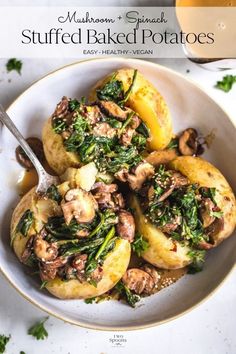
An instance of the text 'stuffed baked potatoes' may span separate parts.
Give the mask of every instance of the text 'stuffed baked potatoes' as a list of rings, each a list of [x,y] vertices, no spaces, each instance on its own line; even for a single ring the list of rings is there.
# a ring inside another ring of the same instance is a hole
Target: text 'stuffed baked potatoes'
[[[130,243],[134,237],[134,223],[132,215],[124,209],[124,202],[117,190],[117,185],[100,182],[95,182],[96,166],[92,163],[69,173],[68,180],[57,186],[51,185],[45,195],[37,195],[34,188],[23,197],[15,209],[12,217],[11,228],[11,241],[14,250],[20,261],[39,273],[44,286],[51,293],[60,299],[78,299],[94,297],[102,294],[113,288],[125,273],[129,263],[131,250]],[[132,224],[128,231],[122,228],[125,216]],[[104,193],[108,197],[110,205],[104,205]],[[85,180],[84,175],[89,174],[89,178]],[[120,215],[123,215],[122,224],[120,222]]]
[[[158,267],[170,269],[183,267],[189,264],[198,271],[202,266],[205,251],[218,245],[234,232],[236,220],[236,207],[234,195],[227,181],[217,168],[201,158],[188,156],[184,156],[175,158],[167,167],[161,166],[157,169],[154,176],[143,185],[142,189],[138,191],[137,196],[131,197],[131,203],[134,213],[137,229],[149,243],[148,249],[144,251],[142,255],[145,260]]]
[[[164,149],[169,143],[173,135],[171,118],[169,110],[164,99],[154,86],[138,71],[132,87],[125,104],[138,114],[139,116],[149,129],[150,135],[149,148],[152,150]],[[124,91],[128,91],[132,83],[134,73],[134,69],[127,68],[118,70],[104,79],[102,79],[95,85],[90,94],[90,102],[97,100],[97,90],[103,87],[106,83],[110,81],[112,77],[123,85]]]

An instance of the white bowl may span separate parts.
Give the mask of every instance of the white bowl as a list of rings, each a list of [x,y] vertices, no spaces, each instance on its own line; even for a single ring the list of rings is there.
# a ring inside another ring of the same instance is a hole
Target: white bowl
[[[231,237],[217,248],[210,251],[203,271],[195,275],[188,275],[184,277],[175,284],[157,294],[141,301],[143,305],[133,309],[117,301],[103,302],[99,304],[88,305],[81,300],[62,301],[51,296],[46,290],[40,291],[39,284],[30,275],[26,274],[24,268],[15,257],[9,245],[9,226],[12,210],[18,199],[16,185],[21,169],[15,159],[14,151],[18,143],[4,127],[1,136],[1,146],[3,150],[0,155],[1,187],[1,208],[0,223],[1,227],[0,252],[0,266],[3,273],[13,286],[27,299],[40,308],[57,317],[80,326],[97,329],[112,330],[138,329],[159,324],[176,317],[191,309],[212,293],[223,281],[235,264],[236,256],[236,236]],[[64,94],[70,97],[80,97],[88,94],[90,88],[99,79],[118,68],[127,67],[137,68],[156,86],[166,100],[172,114],[175,133],[187,127],[195,127],[204,135],[215,129],[216,137],[211,147],[204,156],[219,168],[236,191],[236,171],[234,167],[236,159],[236,150],[234,144],[236,140],[236,130],[226,113],[204,92],[193,83],[177,73],[164,67],[148,62],[133,59],[117,58],[108,58],[85,61],[67,66],[48,75],[34,84],[15,100],[8,110],[8,113],[25,137],[34,136],[40,136],[42,127],[45,120],[52,112],[56,104]]]

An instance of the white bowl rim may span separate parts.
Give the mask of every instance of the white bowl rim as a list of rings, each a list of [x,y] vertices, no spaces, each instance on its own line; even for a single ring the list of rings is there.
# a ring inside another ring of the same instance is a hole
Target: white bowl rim
[[[154,327],[174,320],[188,313],[206,301],[221,287],[232,272],[236,265],[236,262],[229,270],[225,277],[215,287],[208,295],[189,308],[181,312],[177,315],[169,317],[161,321],[154,321],[145,325],[140,325],[117,327],[112,327],[101,325],[87,325],[79,321],[74,321],[67,317],[64,317],[53,312],[45,306],[41,305],[34,299],[33,299],[23,291],[18,288],[11,279],[7,272],[3,270],[0,263],[0,271],[4,277],[20,295],[36,307],[54,317],[71,324],[88,329],[104,331],[127,331],[144,329]],[[229,119],[236,129],[236,124],[227,111],[217,102],[197,83],[193,80],[174,70],[157,63],[147,61],[140,59],[125,57],[100,57],[98,58],[93,58],[77,61],[63,66],[48,73],[35,81],[27,88],[10,104],[6,110],[7,112],[16,104],[19,99],[30,91],[35,85],[53,75],[67,68],[79,65],[89,61],[97,62],[102,61],[108,61],[110,60],[124,63],[130,60],[134,62],[143,63],[148,66],[156,68],[159,68],[177,76],[188,82],[200,91],[204,93],[207,99],[217,105]]]

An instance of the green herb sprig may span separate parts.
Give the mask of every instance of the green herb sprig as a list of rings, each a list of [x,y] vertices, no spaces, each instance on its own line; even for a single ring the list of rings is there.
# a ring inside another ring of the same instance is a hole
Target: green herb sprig
[[[233,85],[236,81],[236,75],[225,75],[222,80],[218,81],[217,82],[215,86],[217,88],[227,93],[228,92],[231,90]]]
[[[10,58],[6,64],[6,67],[8,72],[15,71],[20,75],[21,75],[22,65],[22,61],[19,60],[15,58],[11,58],[11,60]]]
[[[48,333],[44,326],[45,322],[47,321],[49,317],[46,317],[45,319],[39,322],[34,325],[28,330],[28,334],[33,336],[34,337],[38,340],[43,340],[48,337]]]
[[[0,354],[3,354],[5,352],[6,346],[9,341],[11,337],[12,336],[8,335],[10,336],[0,335]]]

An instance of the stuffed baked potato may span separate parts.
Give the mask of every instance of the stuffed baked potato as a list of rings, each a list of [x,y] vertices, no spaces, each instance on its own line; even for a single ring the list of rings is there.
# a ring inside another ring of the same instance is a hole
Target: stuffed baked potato
[[[225,239],[231,235],[234,230],[236,221],[236,207],[234,194],[225,178],[212,164],[198,157],[180,156],[173,160],[167,168],[160,166],[153,175],[131,199],[131,203],[134,213],[137,229],[149,243],[149,248],[143,252],[142,256],[145,260],[158,267],[169,269],[180,268],[191,263],[198,269],[203,260],[204,251],[218,245]]]
[[[114,287],[124,274],[129,264],[131,248],[130,243],[134,237],[134,223],[132,215],[124,209],[124,201],[115,184],[106,184],[102,182],[95,183],[95,176],[92,171],[96,172],[94,164],[82,167],[83,171],[77,170],[77,179],[70,179],[57,186],[51,186],[45,195],[37,195],[34,188],[23,197],[15,209],[12,217],[11,228],[11,241],[14,250],[20,261],[38,271],[46,289],[57,297],[63,299],[72,299],[88,298],[100,295]],[[131,226],[128,230],[123,224],[125,217]],[[89,175],[86,181],[82,178],[85,174]],[[107,197],[107,203],[103,200]],[[82,184],[85,189],[80,188]]]
[[[95,85],[90,94],[90,101],[92,102],[97,100],[101,95],[101,90],[105,88],[105,85],[112,81],[114,82],[118,82],[117,86],[122,87],[125,93],[121,99],[125,100],[125,105],[136,112],[149,129],[150,133],[150,137],[148,143],[150,149],[155,150],[164,149],[169,143],[173,135],[172,124],[170,113],[165,101],[161,95],[153,85],[138,71],[134,80],[134,70],[129,68],[121,69],[111,74],[104,79],[102,79]]]
[[[113,175],[124,167],[131,168],[141,160],[140,154],[148,149],[164,149],[169,143],[172,137],[172,124],[168,108],[164,100],[155,88],[136,70],[128,69],[117,70],[116,75],[105,79],[96,85],[90,94],[91,103],[87,104],[83,101],[74,100],[63,97],[57,106],[53,114],[44,125],[42,137],[46,159],[53,170],[60,175],[69,167],[76,167],[94,161],[99,171],[108,173]]]

